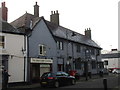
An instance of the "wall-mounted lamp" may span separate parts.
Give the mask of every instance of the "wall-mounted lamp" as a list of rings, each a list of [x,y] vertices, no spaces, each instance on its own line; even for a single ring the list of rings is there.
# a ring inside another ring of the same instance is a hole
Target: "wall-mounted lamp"
[[[22,48],[22,50],[21,50],[24,56],[26,55],[26,50]]]

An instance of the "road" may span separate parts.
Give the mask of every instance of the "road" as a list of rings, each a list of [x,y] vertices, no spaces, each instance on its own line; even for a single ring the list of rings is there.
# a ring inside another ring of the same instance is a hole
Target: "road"
[[[77,84],[73,86],[65,86],[60,88],[104,88],[103,81],[104,78],[100,78],[98,79],[92,79],[87,81],[77,82]],[[118,78],[118,75],[113,76],[115,77],[106,77],[107,81],[107,87],[110,88],[117,88],[118,86],[119,85],[120,85],[119,81],[120,83],[120,78]]]
[[[82,80],[84,81],[77,81],[75,85],[72,85],[62,86],[58,88],[57,88],[57,90],[66,89],[64,90],[69,89],[73,89],[71,90],[76,89],[81,89],[79,90],[86,89],[84,90],[89,89],[95,90],[94,89],[100,90],[104,90],[103,79],[106,78],[107,80],[107,87],[111,89],[110,90],[120,90],[120,89],[118,89],[117,89],[119,85],[119,88],[120,88],[120,82],[119,84],[120,80],[120,76],[116,75],[109,75],[107,76],[102,78],[90,79],[88,81]],[[56,90],[56,89],[56,88],[41,88],[39,84],[31,88],[28,87],[23,89],[22,87],[21,89],[19,88],[20,89],[14,88],[9,89],[11,90],[29,90],[27,89],[31,90],[35,90],[50,89],[55,89]]]

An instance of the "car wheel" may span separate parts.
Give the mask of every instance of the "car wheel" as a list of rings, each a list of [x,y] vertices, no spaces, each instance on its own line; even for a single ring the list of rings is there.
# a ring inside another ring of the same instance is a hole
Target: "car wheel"
[[[59,82],[57,80],[54,85],[56,89],[57,88],[59,87]]]
[[[71,82],[72,85],[75,85],[76,81],[73,79]]]

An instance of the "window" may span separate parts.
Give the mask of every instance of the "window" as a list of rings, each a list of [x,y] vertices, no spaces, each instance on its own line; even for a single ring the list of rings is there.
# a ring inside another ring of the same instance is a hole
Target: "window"
[[[95,49],[91,49],[91,55],[95,55]]]
[[[45,45],[39,45],[39,54],[43,56],[47,55],[46,54],[46,49]]]
[[[92,61],[92,69],[96,69],[96,62],[94,61]]]
[[[64,72],[60,72],[62,73],[62,76],[68,76],[68,74]]]
[[[81,69],[81,60],[77,59],[75,61],[75,69]]]
[[[61,41],[57,41],[57,49],[62,50],[63,50],[63,42]]]
[[[100,55],[100,50],[96,50],[96,54],[99,55]]]
[[[57,72],[56,76],[61,76],[63,74],[61,72]]]
[[[108,61],[104,61],[104,65],[108,65]]]
[[[5,37],[4,36],[0,36],[0,48],[5,48]]]
[[[81,51],[81,47],[78,43],[76,46],[77,47],[76,52],[80,53]]]

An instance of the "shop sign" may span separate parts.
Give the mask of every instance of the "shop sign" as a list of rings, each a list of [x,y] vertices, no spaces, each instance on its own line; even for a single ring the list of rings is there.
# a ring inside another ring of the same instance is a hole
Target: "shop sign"
[[[31,58],[31,63],[53,63],[53,60],[51,59],[43,59],[35,58]]]

